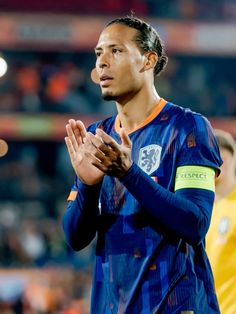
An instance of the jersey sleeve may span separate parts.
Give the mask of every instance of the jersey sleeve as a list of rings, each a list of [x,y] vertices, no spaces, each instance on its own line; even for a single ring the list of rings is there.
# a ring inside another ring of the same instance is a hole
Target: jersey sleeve
[[[64,233],[65,240],[70,247],[74,250],[78,251],[82,249],[88,245],[92,241],[95,236],[97,229],[97,218],[99,214],[99,210],[98,206],[99,202],[99,196],[101,187],[101,183],[94,185],[87,185],[82,182],[76,175],[73,186],[72,184],[71,190],[67,199],[68,201],[66,210],[63,214],[62,221],[62,225]],[[92,123],[87,129],[87,131],[94,133],[96,129],[97,125]]]
[[[212,128],[209,121],[206,118],[199,114],[190,112],[186,114],[184,124],[183,132],[180,138],[181,147],[178,156],[177,163],[177,167],[189,165],[195,165],[204,166],[216,169],[218,175],[220,172],[220,167],[222,164],[222,160],[220,156],[219,148]]]
[[[66,210],[63,215],[62,219],[62,223],[65,239],[68,245],[73,249],[77,251],[81,250],[89,244],[95,236],[97,228],[97,218],[99,214],[98,204],[99,202],[99,196],[101,185],[101,183],[96,185],[91,185],[91,186],[84,184],[76,177],[75,179],[75,183],[72,188],[70,195],[68,204]]]

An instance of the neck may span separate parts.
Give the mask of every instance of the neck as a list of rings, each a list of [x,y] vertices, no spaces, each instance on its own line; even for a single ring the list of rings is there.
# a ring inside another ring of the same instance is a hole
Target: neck
[[[135,129],[139,125],[148,117],[160,101],[160,97],[157,93],[154,87],[151,91],[142,92],[137,94],[131,99],[127,101],[120,102],[116,102],[117,109],[120,121],[122,126],[128,133]]]
[[[236,177],[234,177],[230,176],[225,179],[227,180],[222,180],[216,184],[216,200],[220,200],[220,199],[225,197],[231,193],[236,186]]]

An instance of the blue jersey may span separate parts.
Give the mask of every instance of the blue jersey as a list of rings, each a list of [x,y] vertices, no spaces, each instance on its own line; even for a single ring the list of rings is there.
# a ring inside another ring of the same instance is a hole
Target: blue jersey
[[[133,186],[143,198],[152,198],[149,194],[146,181],[151,180],[152,184],[161,186],[166,190],[174,193],[176,170],[180,166],[197,165],[218,169],[221,163],[219,152],[211,127],[206,118],[192,111],[163,101],[141,126],[129,134],[132,144],[132,159],[134,163],[134,173],[121,180],[106,175],[96,192],[92,192],[99,200],[97,207],[94,224],[97,234],[96,258],[93,281],[91,310],[92,314],[118,313],[137,314],[161,313],[165,314],[182,313],[212,314],[219,313],[214,287],[211,269],[205,252],[204,243],[205,230],[199,241],[193,240],[195,231],[188,227],[188,222],[178,220],[178,212],[162,221],[146,212],[146,208],[135,193],[131,193],[125,182],[129,176]],[[93,133],[97,127],[101,128],[119,143],[119,120],[117,115],[103,121],[97,122],[88,128]],[[75,233],[74,238],[89,238],[85,233],[87,228],[76,228],[67,232]],[[73,190],[78,192],[93,189],[83,184],[76,178]],[[81,213],[84,206],[82,192],[81,199],[74,205],[75,209],[70,209],[72,201],[67,208]],[[165,216],[165,208],[153,198],[152,205],[156,212],[162,211]],[[146,174],[147,180],[136,180],[134,174],[136,170]],[[210,221],[211,210],[206,215]]]

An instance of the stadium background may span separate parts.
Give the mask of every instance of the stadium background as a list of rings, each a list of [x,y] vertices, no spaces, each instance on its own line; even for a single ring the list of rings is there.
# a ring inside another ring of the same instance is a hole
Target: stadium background
[[[229,131],[236,139],[236,92],[235,88],[236,76],[236,4],[234,0],[178,0],[174,1],[154,0],[88,0],[84,1],[76,0],[39,1],[21,0],[0,0],[0,56],[4,58],[8,65],[8,72],[0,78],[0,139],[8,143],[8,152],[0,158],[0,314],[21,314],[84,314],[89,312],[89,298],[94,248],[94,244],[79,253],[72,252],[65,244],[61,228],[61,217],[66,206],[66,201],[74,176],[64,144],[65,125],[69,118],[81,118],[86,124],[115,112],[114,104],[101,101],[99,87],[90,81],[90,71],[94,67],[95,57],[93,51],[97,38],[105,23],[114,17],[130,14],[131,10],[139,17],[143,17],[157,28],[166,45],[169,62],[166,70],[156,81],[157,90],[164,98],[202,113],[208,117],[214,126]]]

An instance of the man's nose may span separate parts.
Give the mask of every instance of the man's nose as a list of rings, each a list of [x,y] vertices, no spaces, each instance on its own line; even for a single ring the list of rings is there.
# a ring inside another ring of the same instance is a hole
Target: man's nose
[[[109,67],[109,63],[110,65],[108,55],[105,53],[104,53],[99,57],[98,64],[99,68],[102,68]]]

